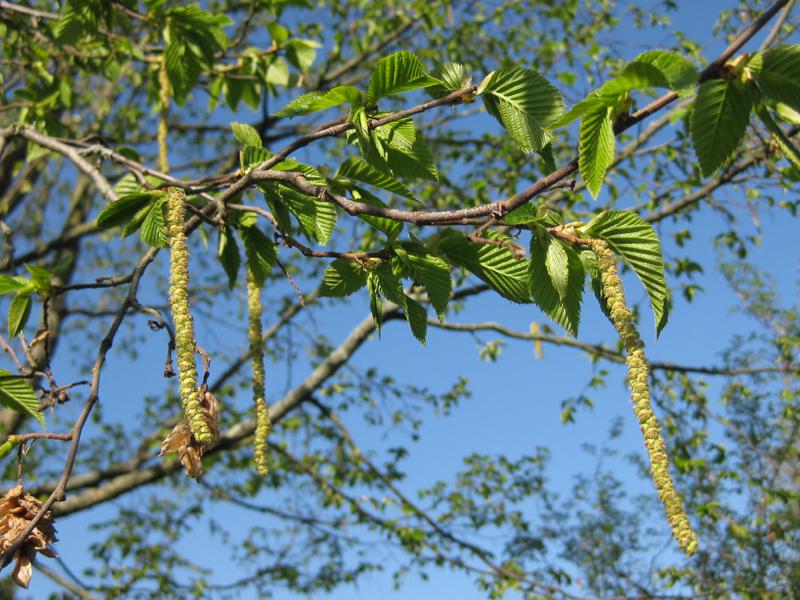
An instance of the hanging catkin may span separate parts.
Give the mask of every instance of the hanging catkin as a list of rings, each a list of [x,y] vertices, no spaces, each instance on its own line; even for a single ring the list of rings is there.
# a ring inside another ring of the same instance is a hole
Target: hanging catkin
[[[618,333],[626,352],[626,362],[628,370],[628,383],[635,413],[640,425],[645,445],[649,455],[651,475],[671,526],[673,535],[681,548],[689,556],[697,550],[697,539],[686,514],[682,499],[676,490],[669,472],[669,462],[664,441],[650,402],[649,367],[644,350],[644,344],[636,328],[632,313],[626,304],[623,287],[617,269],[615,256],[605,241],[599,239],[585,240],[597,257],[603,292],[610,314],[610,319]]]
[[[258,473],[262,476],[266,476],[268,472],[268,462],[266,441],[271,428],[269,410],[265,400],[265,380],[264,357],[262,337],[262,314],[261,291],[248,268],[247,285],[248,311],[249,321],[248,336],[252,370],[252,390],[256,416],[256,425],[254,445],[254,460]]]
[[[170,281],[169,300],[175,327],[175,339],[179,378],[180,395],[185,415],[194,438],[201,443],[210,443],[213,438],[201,406],[197,383],[197,374],[195,358],[196,350],[193,321],[189,308],[189,274],[188,270],[189,256],[186,238],[183,230],[185,209],[184,204],[184,192],[179,188],[169,188],[167,202],[167,225],[170,247]]]

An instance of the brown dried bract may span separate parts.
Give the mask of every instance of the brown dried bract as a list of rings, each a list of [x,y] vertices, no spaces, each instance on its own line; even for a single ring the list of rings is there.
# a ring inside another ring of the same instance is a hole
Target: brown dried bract
[[[38,512],[42,505],[36,498],[23,492],[22,486],[18,485],[7,492],[0,500],[0,552],[5,552],[25,529]],[[16,584],[24,588],[28,587],[32,574],[32,562],[35,558],[37,551],[48,557],[55,557],[56,553],[48,546],[57,540],[51,512],[47,511],[34,529],[27,537],[24,542],[16,551],[13,558],[16,562],[12,575]]]
[[[198,442],[191,433],[188,421],[184,418],[174,427],[172,431],[162,443],[160,453],[161,457],[172,452],[177,453],[181,464],[185,467],[187,475],[197,479],[203,474],[202,457],[206,451],[217,445],[219,438],[219,416],[220,410],[218,401],[204,383],[199,389],[200,402],[203,415],[212,435],[212,441],[205,443]]]

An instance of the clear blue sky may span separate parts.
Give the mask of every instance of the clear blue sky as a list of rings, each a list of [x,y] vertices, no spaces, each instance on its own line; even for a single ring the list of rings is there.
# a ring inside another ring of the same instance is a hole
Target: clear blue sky
[[[427,347],[421,348],[400,320],[386,325],[381,340],[374,339],[360,349],[354,359],[355,366],[387,365],[399,381],[413,381],[442,392],[462,374],[468,374],[473,395],[449,416],[421,415],[425,423],[404,467],[409,476],[401,487],[413,496],[415,490],[452,477],[462,466],[462,458],[471,452],[505,453],[513,457],[531,453],[541,445],[552,451],[548,472],[556,489],[567,491],[575,474],[586,471],[588,456],[580,449],[583,443],[605,444],[610,424],[621,415],[624,419],[623,434],[613,444],[623,454],[644,451],[623,382],[624,370],[604,364],[611,372],[606,390],[590,393],[596,408],[578,415],[576,424],[561,426],[561,399],[580,393],[593,368],[587,358],[575,350],[545,346],[543,360],[535,360],[531,344],[509,340],[499,363],[479,361],[477,342],[468,335],[429,331]],[[733,302],[721,276],[711,268],[715,260],[703,231],[717,232],[723,224],[718,214],[705,208],[694,221],[695,240],[680,252],[666,244],[666,253],[691,254],[708,268],[700,283],[705,290],[689,305],[678,295],[670,323],[657,342],[651,334],[645,339],[652,359],[699,365],[714,365],[736,331],[747,331],[751,324],[727,309]],[[389,574],[365,575],[357,588],[344,587],[326,597],[332,600],[381,598],[399,600],[486,598],[465,575],[433,571],[426,582],[410,574],[401,589],[393,592]],[[152,335],[140,350],[142,364],[132,368],[128,362],[112,352],[104,374],[104,409],[126,419],[135,417],[142,393],[161,393],[162,380],[142,377],[141,372],[154,372],[150,363],[162,361],[163,342]],[[764,243],[752,256],[756,263],[769,267],[779,280],[781,294],[788,300],[796,299],[796,267],[800,250],[780,242],[794,232],[795,223],[785,219],[762,222]],[[83,560],[88,542],[96,537],[87,527],[88,519],[113,518],[117,511],[107,507],[59,520],[59,552],[77,574],[87,563]],[[468,309],[453,319],[457,322],[497,321],[511,328],[527,331],[532,321],[546,321],[536,308],[496,301],[487,297],[471,302]],[[710,39],[710,30],[718,13],[731,2],[716,0],[705,2],[684,2],[674,18],[676,28],[705,43],[705,56],[712,57],[724,44]],[[357,297],[349,306],[326,312],[320,322],[330,340],[337,344],[367,312],[366,297]],[[221,567],[225,580],[235,580],[248,572],[227,563],[227,549],[222,557],[206,541],[205,531],[198,531],[182,543],[190,557]],[[613,343],[613,329],[590,298],[585,306],[580,338],[587,341]],[[383,449],[393,446],[393,438],[365,425],[352,415],[345,420],[363,447]],[[56,588],[44,576],[35,573],[30,592],[35,599]],[[283,393],[286,383],[278,373],[269,375],[268,397],[275,399]],[[214,518],[230,520],[254,518],[239,511],[216,507]],[[630,465],[619,459],[620,468],[629,470],[631,490],[648,491],[650,484],[633,476]],[[640,301],[644,294],[636,280],[627,280],[629,297]],[[740,227],[751,233],[757,232],[746,214],[739,211]],[[308,367],[297,363],[292,374],[295,383],[307,374]],[[724,204],[739,198],[724,191],[715,197]],[[631,28],[622,28],[619,35],[643,36]],[[149,287],[144,293],[155,298],[162,293]],[[485,332],[478,336],[485,341],[499,337]],[[278,590],[275,597],[291,599],[296,597]],[[236,118],[251,121],[246,108]],[[493,125],[483,114],[483,127]],[[641,38],[642,50],[651,42]],[[125,504],[134,501],[130,497],[118,502]],[[643,321],[649,327],[649,315]]]

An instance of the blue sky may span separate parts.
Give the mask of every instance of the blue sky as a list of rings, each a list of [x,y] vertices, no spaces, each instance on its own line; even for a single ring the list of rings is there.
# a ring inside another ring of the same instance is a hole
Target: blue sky
[[[479,360],[477,341],[467,334],[448,334],[431,329],[424,349],[414,340],[403,321],[387,323],[380,339],[373,339],[359,350],[352,364],[362,367],[388,363],[398,381],[413,381],[443,392],[462,374],[469,375],[471,394],[448,418],[426,413],[420,436],[404,466],[408,476],[402,487],[409,494],[440,479],[450,479],[462,466],[463,457],[472,452],[505,453],[513,457],[532,453],[539,445],[549,448],[551,455],[548,472],[556,489],[567,491],[575,474],[585,471],[589,459],[581,449],[583,443],[605,444],[609,427],[619,416],[623,417],[623,433],[612,445],[623,454],[643,451],[638,428],[631,413],[622,368],[604,364],[611,372],[606,390],[590,394],[596,405],[592,412],[580,412],[574,425],[561,425],[561,400],[580,393],[594,366],[576,350],[545,345],[543,359],[535,360],[531,344],[509,340],[497,364]],[[645,336],[650,358],[696,365],[715,365],[735,332],[746,332],[753,324],[728,309],[735,303],[721,275],[713,267],[715,259],[707,232],[716,233],[724,225],[718,213],[705,207],[693,221],[695,239],[679,251],[665,239],[665,252],[690,255],[707,267],[700,283],[705,290],[689,305],[679,295],[669,324],[658,341],[650,334]],[[111,353],[104,375],[103,409],[123,419],[135,418],[141,395],[161,393],[163,384],[160,378],[146,378],[140,374],[156,372],[163,361],[163,340],[151,335],[140,349],[140,362],[132,369],[127,359]],[[433,571],[427,582],[410,574],[401,589],[393,591],[389,574],[366,575],[356,588],[346,586],[325,597],[332,600],[385,598],[395,600],[418,600],[426,598],[484,598],[467,575]],[[782,298],[788,303],[797,301],[798,245],[787,246],[783,240],[793,239],[795,223],[783,213],[781,218],[764,218],[761,224],[764,243],[751,254],[752,261],[770,269],[777,278]],[[730,1],[685,2],[674,16],[675,28],[704,43],[704,55],[710,58],[725,45],[708,37],[717,13],[731,4]],[[475,300],[454,322],[497,321],[516,330],[527,331],[532,321],[547,322],[535,307],[514,305],[487,298]],[[92,513],[64,518],[57,523],[61,540],[56,547],[76,574],[85,566],[86,544],[95,536],[86,529],[88,518],[113,517],[117,512],[108,505]],[[326,311],[322,323],[328,338],[337,344],[368,312],[366,297],[358,296],[348,306]],[[202,530],[183,541],[187,554],[210,565],[222,565],[227,581],[247,574],[218,555]],[[580,340],[613,343],[613,330],[589,296],[584,308]],[[394,438],[366,425],[355,414],[344,417],[361,446],[382,450],[393,445]],[[56,589],[43,575],[35,573],[30,592],[35,599]],[[281,373],[268,374],[268,398],[277,399],[287,384]],[[619,468],[629,470],[631,491],[649,491],[650,483],[637,478],[621,459]],[[635,278],[626,280],[628,296],[640,302],[645,294]],[[740,228],[749,233],[758,233],[745,211],[737,211]],[[715,198],[725,205],[740,200],[739,192],[722,191]],[[235,510],[215,508],[217,518],[250,518]],[[291,373],[294,384],[307,374],[309,367],[298,362]],[[142,300],[158,299],[163,292],[146,286]],[[478,335],[484,342],[499,337],[487,332]],[[618,34],[643,35],[623,27]],[[492,120],[482,114],[482,126],[492,126]],[[651,317],[644,315],[645,330],[650,330]],[[277,592],[275,597],[292,599],[294,595]],[[252,114],[244,112],[237,119],[252,120]]]

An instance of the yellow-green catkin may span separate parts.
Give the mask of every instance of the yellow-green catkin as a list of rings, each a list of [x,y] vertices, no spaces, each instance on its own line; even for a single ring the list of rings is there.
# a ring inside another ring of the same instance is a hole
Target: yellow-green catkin
[[[169,173],[167,137],[168,133],[168,125],[167,121],[170,102],[170,87],[165,60],[162,60],[159,66],[158,80],[159,86],[160,115],[158,125],[157,134],[158,156],[160,169],[164,173]]]
[[[261,291],[248,269],[247,286],[249,326],[248,331],[249,348],[252,368],[252,389],[256,415],[256,425],[254,445],[254,460],[258,473],[262,476],[266,476],[269,472],[266,441],[271,428],[271,424],[268,407],[265,400],[265,380],[264,357],[262,337],[262,314]]]
[[[689,556],[697,550],[697,537],[690,524],[681,497],[676,490],[669,472],[669,461],[659,425],[651,406],[649,380],[649,366],[644,350],[644,344],[636,328],[633,316],[626,304],[622,283],[618,273],[614,254],[603,239],[586,240],[597,257],[603,292],[610,314],[610,318],[626,350],[626,362],[628,370],[628,381],[635,413],[640,425],[645,445],[649,455],[651,475],[663,505],[674,536],[682,550]]]
[[[185,212],[185,199],[183,190],[169,187],[167,203],[167,230],[169,235],[171,264],[170,269],[170,287],[169,294],[170,306],[175,326],[175,339],[179,378],[179,389],[185,415],[192,434],[199,443],[209,443],[214,439],[206,419],[201,406],[197,383],[197,374],[195,357],[196,351],[193,322],[189,307],[189,274],[188,270],[189,256],[186,239],[183,229]]]

